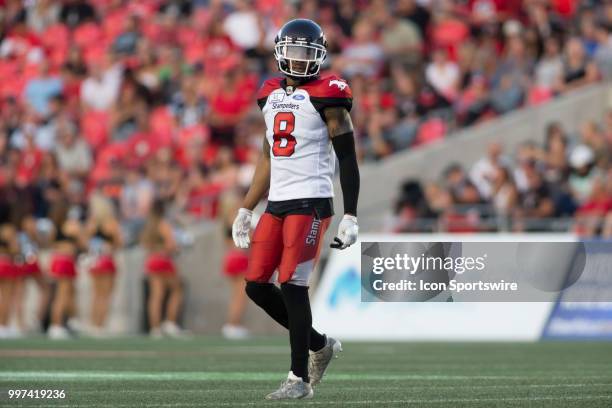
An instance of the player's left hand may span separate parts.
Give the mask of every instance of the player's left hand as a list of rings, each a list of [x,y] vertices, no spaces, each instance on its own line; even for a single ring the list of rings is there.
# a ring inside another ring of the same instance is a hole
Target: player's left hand
[[[359,228],[357,222],[357,217],[349,214],[345,214],[340,222],[337,235],[334,238],[334,242],[329,247],[339,249],[344,249],[355,243],[357,239],[358,235]]]

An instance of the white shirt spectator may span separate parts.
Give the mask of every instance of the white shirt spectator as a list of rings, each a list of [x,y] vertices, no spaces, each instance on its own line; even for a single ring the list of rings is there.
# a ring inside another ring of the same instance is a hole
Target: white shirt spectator
[[[234,43],[238,46],[245,50],[256,48],[260,42],[262,34],[260,30],[257,14],[253,11],[242,10],[244,11],[235,11],[228,16],[224,22],[224,29]]]
[[[115,65],[102,73],[98,78],[91,76],[84,80],[81,89],[81,100],[90,108],[94,110],[104,111],[109,109],[113,105],[117,98],[122,76],[122,71],[119,65]]]
[[[91,153],[89,147],[85,141],[81,139],[77,139],[72,143],[68,144],[58,143],[55,148],[55,154],[60,168],[70,173],[84,174],[91,168],[92,162]]]
[[[563,63],[560,57],[556,57],[552,58],[544,58],[537,64],[535,73],[536,77],[536,81],[537,86],[548,89],[552,89],[555,84],[557,80],[563,73]]]
[[[426,79],[438,92],[445,96],[454,96],[456,92],[456,87],[460,78],[460,68],[453,62],[447,60],[444,64],[432,63],[429,64],[426,69]]]

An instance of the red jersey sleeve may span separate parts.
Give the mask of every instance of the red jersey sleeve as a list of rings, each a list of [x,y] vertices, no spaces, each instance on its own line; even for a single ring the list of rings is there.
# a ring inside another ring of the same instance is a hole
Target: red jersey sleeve
[[[306,89],[309,94],[311,102],[320,113],[326,108],[333,107],[343,107],[349,111],[352,109],[352,93],[349,84],[343,79],[335,75],[326,75],[301,87]]]

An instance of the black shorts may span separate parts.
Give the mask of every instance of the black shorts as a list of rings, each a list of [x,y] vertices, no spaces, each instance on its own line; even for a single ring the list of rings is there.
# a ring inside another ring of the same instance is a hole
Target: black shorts
[[[278,201],[269,201],[267,206],[265,212],[281,218],[286,216],[299,214],[306,215],[314,214],[316,219],[324,219],[334,215],[332,198],[306,198],[304,199],[297,199]]]

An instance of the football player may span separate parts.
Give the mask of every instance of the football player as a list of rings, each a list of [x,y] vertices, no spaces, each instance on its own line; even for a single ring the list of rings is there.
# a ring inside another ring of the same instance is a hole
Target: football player
[[[340,342],[316,331],[312,326],[312,318],[308,294],[309,278],[319,254],[323,237],[333,214],[333,179],[335,163],[332,148],[337,156],[344,204],[344,213],[332,247],[343,250],[357,241],[358,227],[356,213],[359,189],[359,176],[350,110],[352,106],[352,93],[346,81],[334,75],[318,75],[326,54],[326,39],[319,25],[308,19],[296,19],[284,24],[275,40],[274,55],[284,76],[267,80],[258,92],[257,101],[263,113],[267,129],[263,144],[263,152],[256,167],[251,186],[233,224],[233,240],[239,248],[251,247],[246,289],[248,296],[277,322],[289,330],[291,353],[291,371],[279,389],[267,395],[266,400],[312,398],[314,386],[320,381],[330,361],[341,349]],[[258,223],[251,239],[249,235],[253,209],[268,190],[268,205]],[[274,284],[275,276],[281,288]]]

